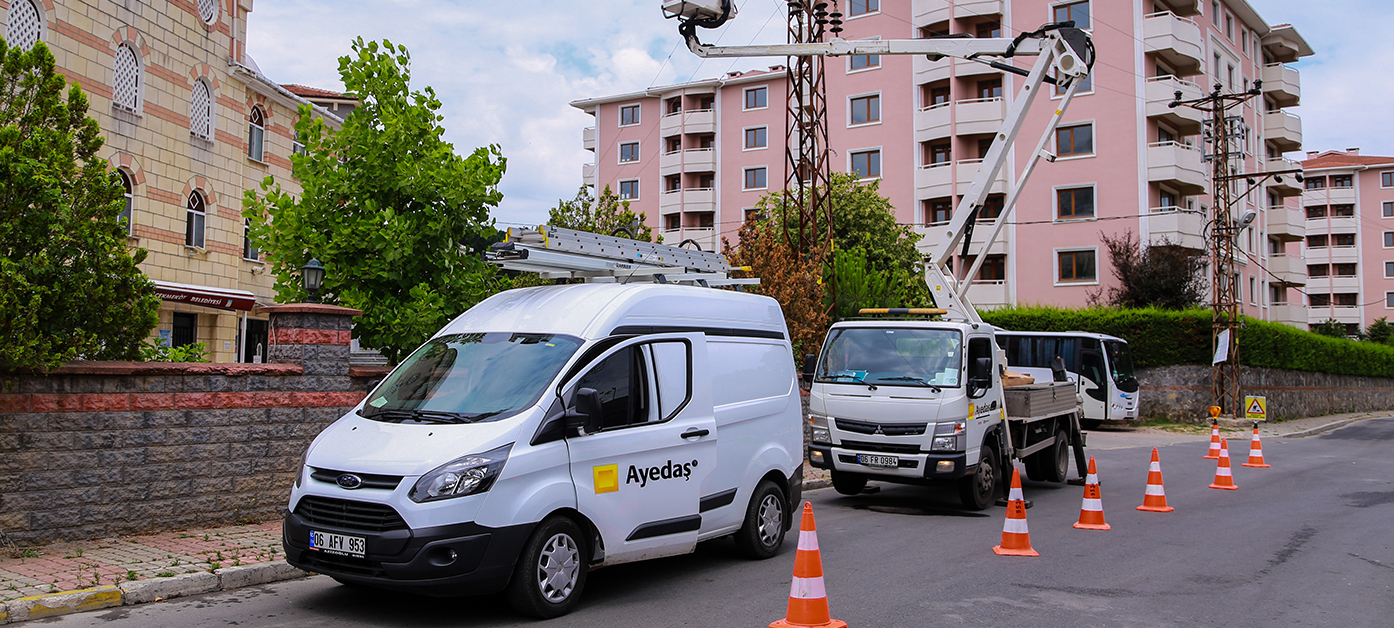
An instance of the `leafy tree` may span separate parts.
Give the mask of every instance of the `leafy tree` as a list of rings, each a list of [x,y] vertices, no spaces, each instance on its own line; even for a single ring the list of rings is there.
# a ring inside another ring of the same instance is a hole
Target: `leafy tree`
[[[1389,345],[1394,345],[1394,326],[1387,322],[1386,317],[1380,317],[1371,323],[1366,329],[1364,333],[1364,339],[1371,342]]]
[[[280,301],[305,299],[298,269],[313,257],[325,265],[324,300],[363,310],[353,331],[363,346],[380,350],[394,365],[460,312],[510,283],[470,250],[496,235],[489,212],[503,197],[496,187],[507,165],[497,146],[476,149],[468,158],[456,154],[452,145],[442,139],[440,102],[431,88],[411,91],[407,48],[387,42],[365,42],[360,36],[352,46],[353,54],[339,58],[339,71],[348,93],[362,103],[335,132],[303,106],[296,127],[305,144],[305,154],[293,156],[294,172],[304,190],[297,199],[269,177],[262,185],[263,196],[249,189],[244,200],[244,215],[252,221],[252,236],[269,255]]]
[[[818,353],[829,324],[826,309],[823,304],[825,287],[821,280],[821,270],[816,261],[803,258],[788,246],[779,227],[768,221],[749,221],[739,230],[740,248],[734,248],[723,237],[723,251],[733,266],[752,268],[748,273],[737,271],[734,276],[748,275],[761,278],[760,285],[745,287],[748,291],[772,297],[779,302],[785,317],[797,364],[801,364],[803,354]]]
[[[904,268],[895,267],[882,268],[867,259],[867,254],[859,248],[838,249],[834,254],[834,266],[836,298],[836,316],[841,317],[857,316],[859,308],[870,307],[900,307],[908,301],[907,290],[914,283]]]
[[[29,51],[11,48],[0,39],[0,369],[53,369],[77,357],[92,359],[137,359],[140,342],[157,323],[158,302],[152,282],[136,267],[146,256],[145,249],[128,250],[125,223],[118,217],[125,205],[120,180],[96,154],[103,144],[96,121],[87,116],[88,99],[77,85],[66,91],[64,78],[56,73],[54,58],[42,42]]]
[[[1120,285],[1108,287],[1090,295],[1092,301],[1123,308],[1139,308],[1154,307],[1179,310],[1193,307],[1201,302],[1205,295],[1204,258],[1201,252],[1176,245],[1166,238],[1142,248],[1129,229],[1123,235],[1111,236],[1101,233],[1101,238],[1108,250],[1113,274]]]
[[[1329,319],[1320,323],[1310,325],[1310,332],[1325,336],[1344,339],[1348,337],[1345,325],[1334,319]]]
[[[582,184],[574,200],[559,200],[557,207],[549,210],[549,224],[558,227],[643,241],[653,241],[652,228],[645,224],[646,217],[644,213],[636,213],[629,209],[630,200],[620,201],[608,184],[603,187],[599,200],[590,194],[590,187]],[[662,241],[661,235],[657,241]]]

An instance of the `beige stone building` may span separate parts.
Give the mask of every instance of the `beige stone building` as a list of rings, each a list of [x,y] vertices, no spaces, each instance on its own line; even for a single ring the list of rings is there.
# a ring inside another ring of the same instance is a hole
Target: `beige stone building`
[[[293,130],[298,106],[310,102],[266,78],[246,52],[246,23],[254,0],[0,0],[0,32],[10,44],[27,47],[41,40],[53,51],[59,71],[89,94],[91,116],[98,121],[106,141],[102,154],[121,173],[128,192],[130,244],[150,250],[141,268],[156,284],[162,303],[155,335],[177,345],[202,341],[214,362],[257,361],[266,354],[266,316],[257,314],[254,305],[273,303],[275,293],[268,266],[247,240],[240,202],[245,189],[255,189],[270,174],[292,193],[299,190],[291,175],[291,154],[298,149]],[[315,111],[336,128],[342,118],[318,107]]]

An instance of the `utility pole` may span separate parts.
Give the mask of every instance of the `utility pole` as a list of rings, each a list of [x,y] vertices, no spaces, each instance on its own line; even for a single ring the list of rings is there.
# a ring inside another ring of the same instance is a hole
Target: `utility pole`
[[[1270,176],[1281,182],[1281,175],[1291,174],[1301,182],[1300,169],[1245,173],[1244,152],[1250,130],[1241,115],[1228,113],[1261,94],[1261,81],[1255,80],[1250,90],[1240,93],[1224,93],[1222,84],[1217,81],[1211,94],[1196,99],[1183,101],[1181,91],[1176,91],[1169,107],[1187,106],[1210,114],[1210,119],[1205,121],[1204,139],[1213,149],[1204,155],[1212,164],[1211,185],[1212,213],[1208,223],[1210,246],[1212,327],[1212,348],[1223,360],[1212,363],[1212,405],[1237,418],[1242,415],[1240,348],[1238,334],[1243,325],[1240,315],[1241,289],[1235,245],[1241,233],[1253,223],[1257,215],[1252,209],[1236,219],[1234,208],[1236,201],[1246,197]],[[1236,194],[1237,183],[1242,179],[1249,185],[1242,193]]]
[[[829,151],[824,57],[820,55],[786,56],[789,87],[786,121],[785,197],[798,213],[797,225],[784,222],[786,242],[801,256],[820,260],[831,254],[832,219],[829,189],[831,173]],[[788,44],[822,43],[826,31],[836,37],[843,30],[835,0],[829,13],[829,2],[818,0],[793,0],[788,2]]]

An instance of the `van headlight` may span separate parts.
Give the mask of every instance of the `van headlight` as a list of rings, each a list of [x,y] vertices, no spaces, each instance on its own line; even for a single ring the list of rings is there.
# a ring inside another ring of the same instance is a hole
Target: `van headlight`
[[[827,416],[810,413],[808,420],[811,426],[811,433],[810,438],[811,442],[821,444],[831,444],[831,439]]]
[[[306,472],[308,461],[308,457],[311,447],[307,447],[300,460],[299,465],[296,469],[296,474],[294,482],[294,487],[298,489],[302,484],[302,480]]]
[[[419,478],[409,493],[409,499],[418,503],[465,496],[485,492],[489,490],[503,468],[513,444],[508,444],[484,453],[465,456],[438,467]]]

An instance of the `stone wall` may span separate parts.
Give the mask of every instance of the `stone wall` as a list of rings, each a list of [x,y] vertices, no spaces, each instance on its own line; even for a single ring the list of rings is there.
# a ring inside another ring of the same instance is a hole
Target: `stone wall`
[[[271,306],[272,335],[269,364],[185,364],[118,362],[76,362],[48,375],[0,374],[0,530],[14,543],[29,544],[270,519],[283,509],[301,456],[312,437],[362,399],[369,381],[383,376],[380,368],[349,370],[347,325],[358,311],[313,304]]]
[[[1394,409],[1394,379],[1349,376],[1254,367],[1241,367],[1241,395],[1266,396],[1269,419],[1290,419],[1356,412],[1378,411]],[[1211,404],[1211,368],[1203,364],[1138,369],[1137,376],[1142,388],[1142,402],[1138,411],[1142,418],[1165,417],[1196,422],[1208,421],[1207,407]]]

